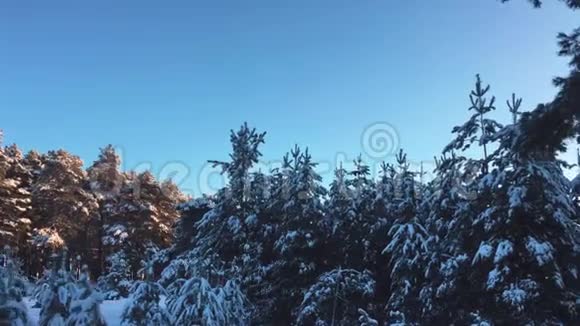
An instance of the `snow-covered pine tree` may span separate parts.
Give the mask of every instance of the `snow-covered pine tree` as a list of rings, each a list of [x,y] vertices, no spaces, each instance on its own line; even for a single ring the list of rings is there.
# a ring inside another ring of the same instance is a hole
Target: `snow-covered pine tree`
[[[376,183],[376,196],[373,202],[374,214],[379,218],[386,219],[388,224],[394,219],[396,188],[396,176],[397,174],[395,168],[390,164],[383,162],[380,167],[380,176]]]
[[[260,280],[262,281],[250,284],[246,292],[249,300],[253,303],[256,308],[252,313],[252,323],[265,324],[271,323],[276,320],[277,300],[272,300],[280,292],[280,286],[277,277],[281,271],[281,266],[276,246],[285,219],[284,208],[291,196],[291,183],[294,179],[296,174],[295,166],[290,154],[288,152],[283,158],[281,166],[272,170],[265,190],[270,198],[266,208],[259,215],[264,218],[259,222],[262,230],[258,236],[261,251],[260,266],[252,276],[255,281]]]
[[[446,239],[449,234],[448,224],[452,221],[460,201],[466,199],[467,193],[462,181],[461,168],[462,158],[458,158],[453,152],[448,156],[445,152],[439,159],[435,157],[436,167],[436,176],[430,185],[435,189],[429,196],[425,198],[426,205],[429,207],[430,211],[425,220],[426,227],[433,238],[433,242],[438,242],[442,239]]]
[[[439,301],[449,300],[439,311],[447,310],[447,316],[441,320],[447,323],[546,324],[578,324],[576,305],[578,289],[578,246],[575,240],[577,229],[574,219],[576,215],[569,190],[569,185],[556,158],[556,152],[564,147],[555,143],[547,147],[542,141],[533,146],[518,141],[523,133],[529,132],[530,122],[519,120],[516,124],[504,127],[497,132],[488,134],[488,142],[500,140],[500,147],[488,158],[493,164],[491,171],[474,176],[468,191],[475,196],[457,206],[452,222],[448,224],[447,245],[456,244],[457,252],[446,249],[451,258],[441,263],[439,273],[441,279],[436,286],[428,285],[424,288],[434,288]],[[522,104],[514,96],[510,108]],[[476,297],[471,295],[472,291],[479,293]]]
[[[435,324],[441,324],[450,323],[463,303],[456,291],[465,291],[469,286],[456,283],[458,275],[469,266],[466,250],[463,246],[467,241],[462,238],[469,234],[463,227],[470,225],[474,211],[468,200],[474,196],[467,191],[472,186],[462,182],[461,166],[464,161],[452,153],[448,155],[444,154],[440,159],[436,159],[436,177],[430,185],[435,190],[423,200],[423,206],[428,208],[425,223],[429,236],[427,241],[429,250],[425,258],[425,278],[420,295],[421,301],[423,305],[421,319],[424,323]],[[464,218],[469,222],[463,223]]]
[[[364,163],[360,155],[354,162],[354,169],[348,174],[352,177],[347,183],[353,191],[355,217],[349,225],[350,229],[343,240],[348,244],[347,255],[348,259],[344,266],[356,269],[361,270],[373,267],[374,263],[380,255],[384,246],[380,247],[375,241],[378,239],[376,231],[381,230],[384,221],[379,219],[375,214],[373,205],[376,198],[376,194],[375,183],[370,178],[370,167]]]
[[[8,146],[3,149],[0,144],[0,216],[3,216],[0,220],[0,248],[8,245],[18,251],[13,254],[19,257],[24,264],[25,271],[30,271],[30,263],[28,259],[30,252],[30,247],[29,242],[31,235],[32,228],[31,201],[31,188],[33,180],[33,176],[31,170],[27,165],[23,155],[19,148],[15,145]]]
[[[42,228],[40,229],[34,229],[32,233],[31,246],[33,250],[31,251],[32,255],[31,259],[35,260],[31,267],[34,272],[33,276],[39,277],[42,275],[46,275],[47,270],[47,266],[54,266],[54,255],[65,249],[65,242],[56,230],[52,228]]]
[[[27,275],[35,277],[40,277],[44,274],[49,258],[43,250],[33,246],[33,242],[29,242],[18,251],[22,253],[18,256],[22,257],[23,268]],[[25,188],[28,189],[32,196],[33,189],[39,178],[44,167],[45,156],[35,151],[30,151],[25,155],[23,163],[30,176],[29,181]],[[31,209],[31,234],[30,236],[32,239],[39,229],[39,216],[34,214],[35,209]]]
[[[176,255],[174,244],[176,243],[176,229],[180,223],[180,219],[182,213],[179,209],[181,205],[188,202],[191,198],[187,195],[181,192],[178,186],[170,179],[167,179],[160,183],[160,187],[162,195],[157,198],[153,203],[154,206],[163,218],[159,219],[163,224],[169,226],[170,232],[167,239],[163,238],[153,244],[158,248],[158,250],[154,258],[154,269],[156,274],[163,270],[169,263]]]
[[[259,133],[254,129],[250,129],[245,122],[237,132],[231,131],[230,139],[232,146],[232,153],[230,154],[231,162],[209,161],[213,164],[222,168],[223,172],[227,174],[229,178],[229,193],[232,202],[236,205],[235,207],[240,210],[242,220],[246,218],[248,213],[248,205],[250,181],[250,170],[258,161],[262,155],[259,150],[259,146],[264,143],[264,138],[267,133]]]
[[[94,220],[94,224],[91,229],[90,237],[92,242],[95,243],[98,250],[96,274],[101,275],[105,273],[106,257],[105,248],[103,238],[105,234],[105,226],[111,221],[118,204],[125,178],[124,174],[119,170],[121,159],[111,144],[101,149],[98,159],[87,169],[88,180],[91,192],[94,194],[98,202],[98,218]]]
[[[31,285],[27,277],[23,272],[22,266],[23,265],[20,259],[17,255],[17,251],[9,246],[5,246],[3,250],[0,253],[0,268],[8,275],[13,276],[12,283],[13,287],[17,288],[20,292],[24,295],[28,294]]]
[[[107,258],[108,264],[107,273],[101,276],[98,280],[98,288],[103,294],[105,300],[117,300],[128,297],[131,286],[129,266],[126,258],[126,254],[122,250],[111,255]]]
[[[34,247],[30,241],[25,245],[20,247],[18,251],[23,263],[23,269],[28,276],[38,277],[42,276],[46,268],[47,259],[49,259],[45,252]],[[24,157],[23,164],[28,175],[20,180],[28,180],[23,188],[30,192],[31,200],[34,187],[38,180],[44,167],[45,156],[35,151],[29,151]],[[32,238],[36,232],[35,229],[38,230],[40,217],[36,215],[31,202],[31,209],[30,213],[31,225],[30,227],[31,231],[30,237]]]
[[[225,262],[231,263],[236,257],[241,256],[241,251],[247,236],[246,219],[254,213],[250,211],[250,198],[252,182],[250,170],[258,161],[261,156],[259,146],[264,143],[265,133],[260,133],[253,129],[251,130],[245,122],[238,131],[231,131],[230,139],[232,147],[232,151],[229,162],[209,161],[216,166],[220,166],[229,179],[228,186],[218,193],[215,207],[203,217],[197,225],[198,232],[197,243],[199,244],[201,253],[208,252],[208,248],[213,248]],[[232,240],[227,243],[220,240],[225,237]]]
[[[291,181],[294,177],[295,171],[293,167],[293,161],[291,156],[291,152],[287,152],[282,159],[281,166],[273,169],[272,168],[270,180],[270,201],[269,206],[271,211],[276,212],[281,212],[287,201],[290,195],[290,187]]]
[[[474,238],[480,240],[479,248],[472,257],[472,269],[468,279],[482,291],[477,300],[478,313],[498,324],[575,324],[580,322],[577,306],[579,287],[579,263],[580,251],[577,240],[576,208],[570,195],[569,182],[564,176],[559,162],[556,158],[556,149],[561,147],[522,147],[514,140],[522,131],[520,122],[499,132],[495,137],[500,140],[499,154],[495,161],[495,168],[482,178],[479,184],[479,193],[489,193],[488,198],[478,198],[486,201],[487,208],[480,212],[474,222]]]
[[[376,195],[375,194],[374,182],[370,178],[370,167],[364,163],[361,155],[353,162],[354,166],[354,169],[348,173],[351,178],[347,183],[351,186],[355,195],[357,209],[361,215],[369,215],[372,211],[372,202]]]
[[[280,228],[283,222],[283,210],[290,197],[290,189],[291,181],[294,177],[295,172],[292,165],[292,160],[290,157],[290,153],[286,153],[283,158],[281,166],[272,170],[268,181],[268,189],[269,201],[263,215],[267,215],[267,220],[263,224],[264,231],[261,235],[261,239],[263,250],[262,255],[262,259],[265,264],[271,264],[275,259],[276,254],[275,246]]]
[[[23,298],[26,293],[27,282],[20,274],[16,261],[12,254],[10,249],[6,247],[1,256],[0,275],[0,325],[23,326],[27,326],[31,324],[26,305],[23,301]]]
[[[379,326],[379,322],[371,317],[369,314],[369,313],[362,309],[359,309],[358,311],[360,316],[358,320],[358,325],[361,326]]]
[[[332,233],[326,246],[337,249],[329,253],[330,263],[334,266],[343,266],[356,267],[350,265],[349,253],[350,243],[344,240],[349,236],[350,229],[356,217],[356,210],[354,197],[354,193],[347,183],[348,181],[347,176],[348,172],[341,166],[335,170],[335,178],[330,184],[328,200],[325,204],[325,217],[331,227]],[[356,259],[361,259],[360,254]]]
[[[328,219],[332,225],[332,240],[329,245],[340,258],[331,265],[360,270],[368,269],[375,271],[378,263],[381,259],[381,253],[387,243],[384,239],[384,234],[387,221],[385,216],[377,215],[386,213],[387,205],[386,201],[377,202],[377,190],[374,182],[370,178],[370,169],[359,156],[354,162],[354,169],[347,173],[342,167],[335,172],[335,179],[330,186],[329,200],[326,202],[325,209]],[[382,210],[376,209],[379,205],[384,205]]]
[[[222,188],[216,196],[216,205],[197,222],[196,227],[196,235],[192,252],[188,254],[190,259],[202,261],[210,258],[211,263],[207,264],[196,264],[195,267],[207,267],[209,270],[197,271],[195,274],[206,277],[212,284],[223,283],[223,273],[232,269],[235,260],[242,255],[244,245],[246,238],[246,234],[239,216],[232,210],[231,203],[228,199],[227,190]],[[228,241],[223,241],[223,239],[228,239]]]
[[[165,290],[157,283],[153,279],[153,254],[150,250],[147,255],[148,260],[143,263],[143,268],[140,272],[144,274],[144,280],[138,281],[133,285],[130,291],[131,294],[124,308],[121,319],[121,326],[166,326],[171,325],[171,318],[164,307],[160,305],[161,296],[165,294]]]
[[[213,197],[204,195],[204,196],[190,200],[188,202],[178,205],[178,209],[180,216],[174,227],[174,238],[172,248],[170,249],[172,257],[177,257],[185,253],[193,248],[197,230],[195,226],[203,217],[207,213],[215,206],[214,199]]]
[[[140,214],[130,225],[128,242],[133,249],[129,254],[129,260],[135,259],[149,247],[153,246],[161,248],[168,247],[172,240],[172,228],[179,216],[176,208],[178,204],[184,201],[183,196],[172,182],[168,181],[162,183],[158,183],[150,172],[145,172],[138,175],[135,183],[133,184],[134,188],[133,198],[141,209]],[[142,239],[150,240],[143,243]]]
[[[77,282],[72,298],[70,309],[70,314],[66,322],[66,326],[84,326],[88,325],[95,326],[105,326],[106,324],[100,310],[100,305],[103,300],[102,295],[93,288],[90,282],[88,267],[85,264],[81,276]]]
[[[258,171],[251,174],[251,183],[249,191],[248,202],[249,209],[252,214],[259,214],[266,213],[268,208],[271,197],[270,190],[270,178],[261,171]]]
[[[72,296],[74,292],[74,280],[66,268],[67,264],[67,252],[61,249],[60,254],[53,254],[52,259],[52,266],[50,274],[40,294],[40,303],[41,307],[39,321],[39,326],[64,326],[70,314],[70,307],[72,300]]]
[[[14,145],[3,148],[0,141],[0,215],[3,219],[0,219],[0,248],[8,245],[19,250],[18,255],[25,259],[29,250],[28,241],[30,240],[32,223],[31,214],[31,191],[32,175],[29,167],[26,166],[22,152]],[[28,263],[25,268],[28,270]]]
[[[366,308],[373,298],[375,290],[375,282],[368,272],[359,272],[355,270],[343,269],[339,269],[323,274],[317,281],[306,293],[298,310],[296,322],[297,325],[317,325],[322,326],[329,325],[355,325],[360,316],[358,310],[362,308]]]
[[[248,225],[251,231],[251,237],[256,249],[249,248],[251,252],[259,249],[259,260],[256,265],[253,260],[246,259],[244,265],[250,265],[255,264],[257,268],[245,268],[252,272],[245,277],[243,290],[253,304],[252,323],[261,324],[272,322],[272,313],[275,309],[276,303],[272,298],[276,292],[278,287],[277,280],[270,278],[277,273],[279,266],[276,245],[284,219],[283,209],[290,196],[290,181],[294,175],[288,153],[284,158],[281,166],[271,170],[271,175],[265,177],[265,182],[260,182],[254,185],[263,187],[252,188],[258,200],[253,200],[254,204],[255,216],[250,216]],[[263,207],[259,199],[268,197],[267,203]],[[245,257],[249,257],[246,250]]]
[[[392,222],[393,215],[391,210],[393,206],[393,199],[391,196],[395,194],[394,179],[391,178],[392,174],[386,176],[387,171],[383,171],[382,180],[378,183],[370,178],[370,167],[364,163],[360,155],[354,162],[354,170],[348,174],[353,178],[347,182],[353,190],[355,206],[356,218],[351,230],[347,238],[351,240],[352,247],[349,255],[354,257],[359,256],[358,261],[354,260],[355,264],[343,265],[352,268],[359,270],[367,269],[376,273],[385,271],[378,265],[381,265],[385,262],[381,253],[387,244],[384,236]],[[380,196],[377,186],[384,187]]]
[[[487,96],[490,89],[490,85],[483,86],[480,76],[476,74],[476,80],[475,87],[469,95],[471,105],[468,109],[475,111],[468,121],[461,126],[457,126],[453,128],[453,133],[457,135],[455,139],[444,149],[444,152],[460,151],[464,151],[468,149],[475,143],[482,147],[482,157],[480,161],[475,161],[480,167],[483,174],[488,170],[489,162],[491,159],[489,149],[490,136],[496,133],[502,127],[499,123],[492,119],[487,118],[487,114],[495,110],[495,97],[488,98]]]
[[[197,274],[201,264],[195,262],[203,261],[203,259],[198,259],[197,251],[195,249],[195,241],[197,233],[196,224],[215,206],[214,197],[205,195],[199,198],[192,199],[185,203],[177,205],[180,216],[174,227],[174,236],[173,245],[169,248],[163,251],[163,255],[167,263],[163,269],[158,282],[166,289],[169,295],[176,295],[176,293],[190,276],[192,274]]]
[[[203,276],[213,285],[222,285],[230,278],[239,278],[243,289],[251,293],[260,291],[254,287],[261,282],[262,267],[261,258],[263,247],[261,243],[264,225],[267,218],[268,181],[263,173],[251,171],[252,167],[256,164],[261,156],[259,146],[264,143],[265,133],[260,133],[244,124],[238,131],[231,131],[231,139],[232,151],[229,162],[209,161],[216,166],[220,166],[229,179],[227,187],[219,191],[215,198],[215,206],[197,222],[194,253],[198,260],[210,259],[212,263],[204,265],[211,269],[192,274],[196,276]],[[222,275],[211,275],[215,269]]]
[[[172,325],[178,326],[201,325],[214,326],[227,325],[240,326],[249,325],[248,302],[238,285],[232,281],[228,281],[223,287],[213,288],[205,278],[194,277],[184,282],[176,296],[170,296],[167,301],[169,313],[173,316]]]
[[[32,199],[33,213],[35,217],[35,227],[39,229],[49,227],[55,230],[65,242],[71,256],[92,257],[90,245],[86,240],[90,231],[90,227],[97,218],[98,203],[92,193],[87,190],[87,176],[81,159],[63,150],[49,152],[45,158],[43,167],[37,180],[33,186]]]
[[[381,306],[380,312],[375,308],[366,311],[373,316],[382,318],[384,314],[383,310],[385,298],[389,296],[390,292],[390,277],[387,277],[391,272],[389,260],[389,255],[384,255],[383,250],[389,243],[390,239],[386,236],[396,221],[398,214],[399,199],[397,198],[398,178],[396,169],[393,165],[383,162],[380,167],[380,175],[375,187],[375,197],[372,204],[373,210],[374,222],[371,226],[366,236],[370,241],[370,245],[367,250],[367,257],[365,261],[365,269],[367,269],[376,276],[377,287],[376,285],[375,305]]]
[[[103,240],[108,252],[115,252],[122,249],[125,253],[131,274],[134,278],[140,269],[140,264],[147,249],[151,247],[166,248],[170,246],[172,238],[172,228],[179,216],[176,206],[184,200],[181,193],[176,190],[176,186],[170,182],[160,184],[148,170],[139,174],[130,172],[125,174],[125,179],[117,205],[113,209],[112,215],[105,226],[104,236]]]
[[[388,254],[390,258],[391,293],[386,307],[388,323],[393,324],[411,325],[419,321],[419,293],[423,275],[422,265],[427,249],[427,241],[428,234],[417,215],[414,187],[414,174],[410,171],[405,154],[401,151],[397,157],[401,187],[401,196],[399,206],[397,210],[397,221],[389,232],[390,242],[384,250],[382,254]]]
[[[267,228],[266,224],[271,223],[270,208],[271,197],[272,195],[270,191],[271,182],[270,177],[259,171],[252,174],[250,184],[248,203],[250,214],[245,220],[245,223],[248,228],[249,236],[254,238],[263,236],[263,228]]]
[[[99,200],[115,198],[120,195],[121,188],[124,180],[124,176],[119,169],[121,163],[121,159],[112,145],[108,145],[100,150],[98,158],[87,170],[88,177],[90,182],[90,188],[96,195]]]
[[[264,279],[266,273],[266,269],[272,256],[273,241],[273,236],[276,225],[276,221],[272,219],[272,213],[269,206],[270,196],[269,186],[270,181],[268,177],[259,171],[251,174],[251,180],[248,199],[249,214],[244,221],[246,238],[245,244],[242,245],[242,255],[236,258],[235,263],[237,271],[232,278],[239,279],[240,285],[248,298],[254,301],[262,302],[264,290],[268,285]],[[254,310],[253,314],[258,311]]]
[[[476,110],[475,114],[464,124],[453,129],[456,138],[444,149],[442,158],[437,161],[437,177],[432,183],[433,191],[424,204],[428,209],[426,224],[430,234],[428,243],[430,249],[426,262],[425,281],[422,287],[420,296],[423,304],[422,319],[430,323],[468,323],[472,319],[469,315],[470,310],[477,314],[476,310],[466,307],[474,300],[467,300],[462,296],[471,292],[471,281],[464,277],[471,268],[469,259],[479,244],[477,238],[478,234],[474,234],[472,225],[475,217],[482,211],[488,208],[489,192],[484,192],[476,186],[488,169],[489,163],[494,161],[498,154],[498,150],[491,152],[487,150],[494,141],[493,136],[502,127],[498,122],[482,116],[494,109],[495,98],[486,98],[491,86],[482,86],[481,78],[477,76],[475,86],[469,96],[471,104],[469,110]],[[483,148],[483,158],[472,159],[465,156],[465,151],[475,145]],[[516,101],[514,105],[513,111],[518,112],[519,106]]]
[[[292,153],[292,169],[288,183],[288,199],[281,212],[283,218],[275,245],[277,256],[274,266],[269,272],[269,278],[273,285],[273,291],[272,295],[275,299],[273,315],[275,321],[291,323],[291,310],[297,308],[306,290],[329,263],[324,253],[324,245],[330,234],[331,230],[325,226],[322,200],[327,191],[320,185],[321,177],[315,171],[316,164],[307,150],[303,152],[296,146]]]
[[[246,296],[240,287],[239,282],[232,280],[228,280],[225,285],[218,290],[218,297],[223,298],[219,301],[225,302],[225,310],[226,324],[231,325],[250,325],[252,307]]]
[[[213,287],[223,285],[227,279],[235,278],[240,280],[240,285],[246,294],[253,300],[260,301],[260,296],[270,303],[270,297],[265,296],[267,285],[263,280],[265,269],[264,265],[272,260],[275,224],[271,207],[271,179],[259,171],[251,171],[261,156],[260,145],[264,143],[265,133],[260,133],[244,124],[239,130],[231,132],[232,153],[229,162],[209,161],[215,165],[222,167],[223,172],[228,176],[229,182],[226,188],[220,190],[216,196],[215,205],[196,225],[195,247],[193,252],[196,259],[211,260],[210,264],[194,264],[198,266],[206,266],[207,270],[189,274],[196,276],[204,276]],[[227,238],[231,241],[222,241]]]

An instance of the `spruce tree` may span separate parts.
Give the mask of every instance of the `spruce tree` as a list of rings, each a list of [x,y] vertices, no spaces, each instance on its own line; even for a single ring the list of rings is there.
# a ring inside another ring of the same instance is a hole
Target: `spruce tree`
[[[360,316],[358,320],[358,325],[363,326],[379,326],[379,322],[371,317],[365,310],[361,309],[358,310]]]
[[[304,296],[302,303],[298,309],[296,321],[296,325],[355,325],[359,317],[359,309],[366,308],[373,298],[375,290],[375,282],[369,273],[346,269],[336,269],[319,277],[315,284],[311,286]]]
[[[324,245],[330,231],[324,227],[322,198],[326,195],[326,190],[320,185],[321,177],[315,171],[316,164],[307,150],[303,152],[296,146],[292,153],[292,169],[288,181],[288,200],[282,208],[282,221],[275,246],[277,257],[274,267],[269,273],[269,278],[275,286],[273,295],[276,301],[273,313],[274,320],[290,322],[292,313],[291,309],[296,309],[306,290],[329,263],[324,254]]]
[[[2,255],[2,265],[0,265],[0,324],[4,325],[27,326],[31,324],[26,305],[23,301],[23,298],[26,294],[26,289],[27,283],[24,277],[21,276],[16,262],[10,249],[6,247]]]
[[[345,266],[359,270],[369,268],[377,260],[382,250],[381,245],[376,242],[377,238],[377,231],[382,229],[382,224],[385,222],[375,215],[374,201],[376,197],[375,183],[370,179],[370,168],[362,160],[360,156],[354,162],[354,169],[348,174],[352,177],[347,182],[354,194],[355,217],[350,224],[350,230],[348,231],[344,240],[349,244],[348,253],[349,260]]]
[[[430,209],[426,219],[426,225],[430,233],[428,244],[430,249],[426,261],[425,282],[422,287],[420,295],[423,304],[422,317],[425,321],[433,323],[470,323],[470,311],[477,314],[477,309],[468,307],[473,300],[467,300],[461,296],[471,292],[471,281],[463,277],[471,271],[470,258],[479,245],[477,238],[479,234],[473,230],[474,219],[480,212],[488,208],[489,192],[479,188],[478,184],[488,172],[490,164],[494,162],[500,152],[486,150],[494,147],[495,136],[503,129],[500,123],[482,116],[495,109],[495,97],[488,97],[490,86],[483,86],[481,78],[477,76],[475,86],[469,96],[471,104],[469,110],[475,110],[475,114],[464,124],[453,129],[456,138],[444,149],[442,158],[437,161],[437,177],[432,184],[435,189],[430,197],[426,198],[425,205]],[[464,156],[467,150],[475,146],[480,147],[484,157],[474,159]],[[514,107],[513,111],[519,111]]]
[[[39,321],[39,326],[64,326],[70,314],[70,308],[74,291],[74,281],[67,269],[67,256],[66,251],[61,250],[59,254],[52,255],[52,268],[49,277],[40,294],[40,301],[41,307]]]
[[[131,294],[122,314],[121,321],[121,326],[166,326],[171,325],[171,318],[167,312],[160,304],[161,296],[165,294],[165,290],[157,283],[153,279],[153,270],[152,253],[148,252],[148,262],[143,262],[143,268],[140,272],[144,274],[144,280],[135,282],[130,291]]]
[[[30,216],[31,222],[29,240],[25,245],[19,247],[19,255],[22,259],[23,263],[23,267],[27,275],[38,277],[42,276],[45,270],[48,265],[49,257],[46,252],[34,247],[31,241],[38,230],[42,228],[39,216],[35,214],[33,195],[35,185],[38,181],[41,175],[41,172],[44,167],[46,156],[34,151],[30,151],[24,156],[23,165],[27,173],[27,177],[22,178],[21,180],[29,180],[22,184],[24,191],[28,191],[30,193],[31,205]]]
[[[53,256],[67,247],[64,240],[55,228],[42,228],[40,229],[35,229],[32,233],[31,246],[33,250],[31,259],[35,259],[36,260],[32,267],[33,273],[34,276],[38,277],[45,274],[47,267],[54,267]]]
[[[475,143],[479,144],[482,149],[482,157],[478,162],[482,172],[487,172],[491,157],[488,149],[488,145],[490,141],[489,137],[497,132],[502,126],[494,120],[487,118],[488,114],[496,109],[495,104],[495,97],[487,97],[490,87],[489,85],[483,86],[480,76],[476,74],[476,80],[475,87],[469,95],[471,105],[468,109],[474,111],[473,115],[464,125],[455,127],[452,132],[458,135],[445,149],[444,152],[450,152],[454,150],[465,151]]]
[[[185,282],[176,294],[168,298],[168,311],[173,316],[172,325],[178,326],[199,325],[217,326],[222,325],[232,325],[239,326],[248,325],[248,304],[247,300],[237,284],[233,281],[229,281],[222,287],[216,288],[212,287],[206,279],[198,277],[193,277]]]
[[[479,231],[477,238],[480,242],[479,249],[473,254],[471,280],[478,280],[481,292],[479,313],[497,323],[526,324],[535,322],[542,324],[574,324],[579,322],[576,304],[578,297],[578,261],[579,253],[576,239],[576,210],[570,195],[569,182],[564,176],[560,164],[556,159],[556,153],[548,148],[531,149],[514,145],[513,138],[520,134],[522,125],[518,123],[501,133],[500,156],[496,159],[495,168],[479,182],[480,192],[488,191],[489,197],[479,199],[486,200],[487,208],[479,213],[474,222],[474,231]]]
[[[107,273],[101,276],[98,280],[98,288],[103,294],[105,300],[117,300],[128,297],[130,289],[132,285],[131,280],[129,266],[125,253],[122,250],[116,253],[115,253],[108,257],[108,264]]]
[[[338,249],[331,253],[331,264],[337,266],[346,266],[356,268],[348,264],[353,260],[350,257],[350,242],[345,240],[348,238],[350,230],[356,217],[356,210],[354,197],[355,195],[347,183],[347,171],[341,166],[335,170],[335,177],[330,185],[329,190],[328,200],[325,204],[325,217],[330,225],[332,231],[327,246]],[[355,259],[361,259],[360,255]]]
[[[121,250],[125,252],[131,275],[135,276],[140,268],[140,263],[144,258],[143,254],[151,247],[166,248],[170,246],[173,235],[173,226],[179,216],[177,205],[185,200],[174,184],[170,182],[160,184],[148,170],[142,173],[125,173],[125,182],[121,189],[121,194],[117,203],[114,207],[110,218],[105,225],[103,241],[108,252],[115,252]]]
[[[207,213],[215,206],[213,197],[205,195],[201,197],[193,199],[185,203],[178,205],[178,209],[180,216],[174,227],[174,238],[172,248],[170,249],[172,257],[177,257],[194,248],[194,240],[197,234],[197,230],[195,226],[203,217]]]
[[[467,242],[469,226],[475,213],[468,199],[472,199],[474,195],[468,192],[470,185],[463,183],[461,165],[463,161],[453,154],[443,155],[440,159],[436,159],[436,177],[432,182],[431,186],[435,189],[424,201],[423,205],[429,209],[424,223],[429,233],[427,243],[429,250],[425,258],[425,278],[420,294],[420,298],[423,306],[421,320],[427,323],[437,324],[453,322],[456,313],[461,310],[461,305],[465,303],[458,292],[467,290],[470,284],[459,284],[457,280],[458,274],[470,265],[463,245]]]
[[[245,122],[237,132],[231,131],[230,140],[232,147],[232,153],[230,154],[231,162],[209,161],[216,166],[220,166],[230,179],[229,184],[229,195],[236,208],[240,210],[240,219],[246,219],[248,212],[248,199],[250,183],[250,170],[255,163],[257,163],[262,154],[259,150],[259,146],[264,143],[265,133],[259,133],[254,129],[250,129]]]
[[[106,256],[105,247],[103,242],[103,238],[105,234],[105,226],[112,220],[120,198],[122,188],[125,181],[125,176],[119,169],[121,162],[120,156],[116,153],[112,145],[108,145],[100,150],[99,158],[87,169],[88,180],[91,192],[94,194],[98,202],[98,218],[94,220],[94,224],[91,229],[90,240],[98,250],[97,265],[97,275],[105,274]]]
[[[69,251],[72,256],[91,257],[91,246],[87,239],[90,232],[91,226],[98,217],[97,213],[98,203],[92,193],[87,190],[87,176],[81,159],[63,150],[50,151],[46,157],[38,178],[33,187],[32,198],[33,213],[36,220],[35,226],[39,229],[49,227],[55,230],[64,241]]]
[[[32,175],[30,169],[25,163],[23,154],[16,145],[14,145],[2,148],[0,141],[0,216],[3,216],[0,220],[0,247],[8,245],[19,250],[19,256],[25,258],[28,253],[29,249],[28,243],[30,239],[32,229],[31,198],[31,192]]]
[[[414,190],[414,174],[410,171],[405,154],[401,151],[397,157],[401,184],[400,201],[397,211],[397,221],[387,234],[391,240],[382,253],[390,255],[390,265],[391,293],[386,306],[388,322],[392,324],[413,324],[419,322],[419,293],[422,280],[422,265],[427,249],[427,241],[428,234],[417,215],[416,202]]]
[[[235,278],[240,280],[240,286],[248,295],[257,300],[262,291],[264,272],[262,258],[264,250],[263,242],[264,234],[267,230],[268,219],[269,181],[263,173],[251,170],[261,156],[259,145],[264,143],[265,133],[260,133],[244,124],[238,131],[232,131],[230,139],[232,147],[232,151],[229,162],[209,161],[217,166],[221,166],[223,171],[228,177],[229,181],[226,187],[218,192],[215,197],[215,205],[195,224],[195,234],[194,247],[188,258],[208,262],[203,264],[195,264],[196,268],[205,268],[189,275],[205,277],[212,286],[222,285],[229,279]]]
[[[396,170],[392,165],[382,162],[380,168],[380,176],[376,183],[376,187],[375,198],[372,205],[374,210],[374,215],[379,218],[386,219],[388,224],[394,217],[395,206],[396,184]]]
[[[96,326],[105,326],[106,324],[100,310],[100,305],[103,300],[102,295],[99,293],[91,286],[90,281],[88,268],[85,264],[81,276],[77,282],[72,298],[70,309],[70,314],[66,322],[66,326],[83,326],[87,325]]]
[[[450,191],[461,195],[454,198],[441,197],[442,202],[453,203],[453,211],[435,210],[436,216],[431,219],[436,231],[444,237],[433,256],[444,258],[430,265],[440,267],[428,275],[434,284],[427,283],[422,292],[422,298],[435,298],[426,302],[427,319],[433,322],[483,324],[487,323],[520,325],[529,324],[574,324],[578,322],[576,313],[578,256],[576,237],[577,233],[574,220],[576,213],[570,194],[569,183],[564,177],[556,154],[561,145],[533,147],[524,146],[517,140],[529,126],[524,113],[519,121],[516,113],[521,101],[513,97],[508,106],[514,117],[513,124],[499,129],[485,138],[490,142],[499,142],[498,149],[491,154],[488,160],[492,168],[473,174],[468,183],[459,183],[467,192]],[[454,157],[448,162],[452,172],[459,166],[459,174],[466,174],[472,160],[462,157]],[[442,220],[440,229],[435,222],[437,216],[450,216],[452,211],[452,217],[447,223]],[[460,141],[474,142],[473,138]],[[477,297],[472,297],[471,292],[478,293]]]

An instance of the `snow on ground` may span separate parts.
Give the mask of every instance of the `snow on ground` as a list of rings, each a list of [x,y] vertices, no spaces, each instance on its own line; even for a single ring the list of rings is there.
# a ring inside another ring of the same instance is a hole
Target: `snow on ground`
[[[116,326],[120,325],[121,317],[123,310],[128,299],[123,299],[116,301],[104,301],[101,306],[101,311],[106,321],[108,326]]]
[[[25,298],[24,300],[28,308],[28,312],[31,319],[32,326],[33,325],[38,325],[38,323],[40,308],[33,308],[36,301],[29,298]]]
[[[126,303],[127,299],[115,301],[106,301],[101,304],[101,311],[106,321],[108,326],[119,326],[123,309]],[[39,316],[40,310],[39,308],[34,308],[35,301],[28,298],[26,298],[25,301],[28,307],[29,314],[31,318],[32,325],[38,325]]]

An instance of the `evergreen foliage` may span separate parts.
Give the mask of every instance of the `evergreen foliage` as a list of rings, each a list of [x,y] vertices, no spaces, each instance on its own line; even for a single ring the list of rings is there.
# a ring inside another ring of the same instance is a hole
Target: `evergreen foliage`
[[[27,283],[24,277],[21,276],[18,266],[8,246],[2,253],[2,265],[0,265],[0,324],[7,325],[22,326],[26,326],[30,325],[30,320],[26,306],[22,299],[26,294]]]
[[[100,305],[103,300],[102,295],[94,290],[89,281],[88,267],[84,266],[81,276],[77,282],[72,299],[70,310],[70,314],[66,323],[67,326],[83,326],[88,325],[101,326],[105,326],[106,324],[100,310]]]

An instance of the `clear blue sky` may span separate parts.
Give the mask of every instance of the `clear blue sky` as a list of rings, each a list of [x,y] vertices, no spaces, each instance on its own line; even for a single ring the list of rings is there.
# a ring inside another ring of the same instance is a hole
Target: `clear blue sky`
[[[96,158],[99,148],[111,142],[122,150],[125,169],[150,167],[157,176],[168,162],[181,162],[189,167],[191,175],[178,183],[187,190],[199,192],[198,177],[207,159],[226,159],[229,150],[228,131],[245,121],[269,133],[263,151],[266,160],[276,160],[295,143],[309,146],[316,160],[333,161],[339,152],[349,160],[362,151],[361,136],[366,126],[384,120],[396,128],[400,142],[413,161],[430,160],[450,139],[450,129],[467,118],[467,95],[477,72],[490,83],[501,104],[515,90],[528,108],[553,96],[552,77],[566,72],[566,61],[557,57],[555,35],[578,26],[580,13],[570,11],[559,2],[550,0],[542,10],[533,10],[525,0],[503,4],[494,0],[404,0],[188,1],[51,1],[1,1],[0,8],[0,127],[4,129],[6,143],[16,143],[26,150],[63,148],[80,156],[88,165]],[[502,105],[496,117],[506,119]]]

